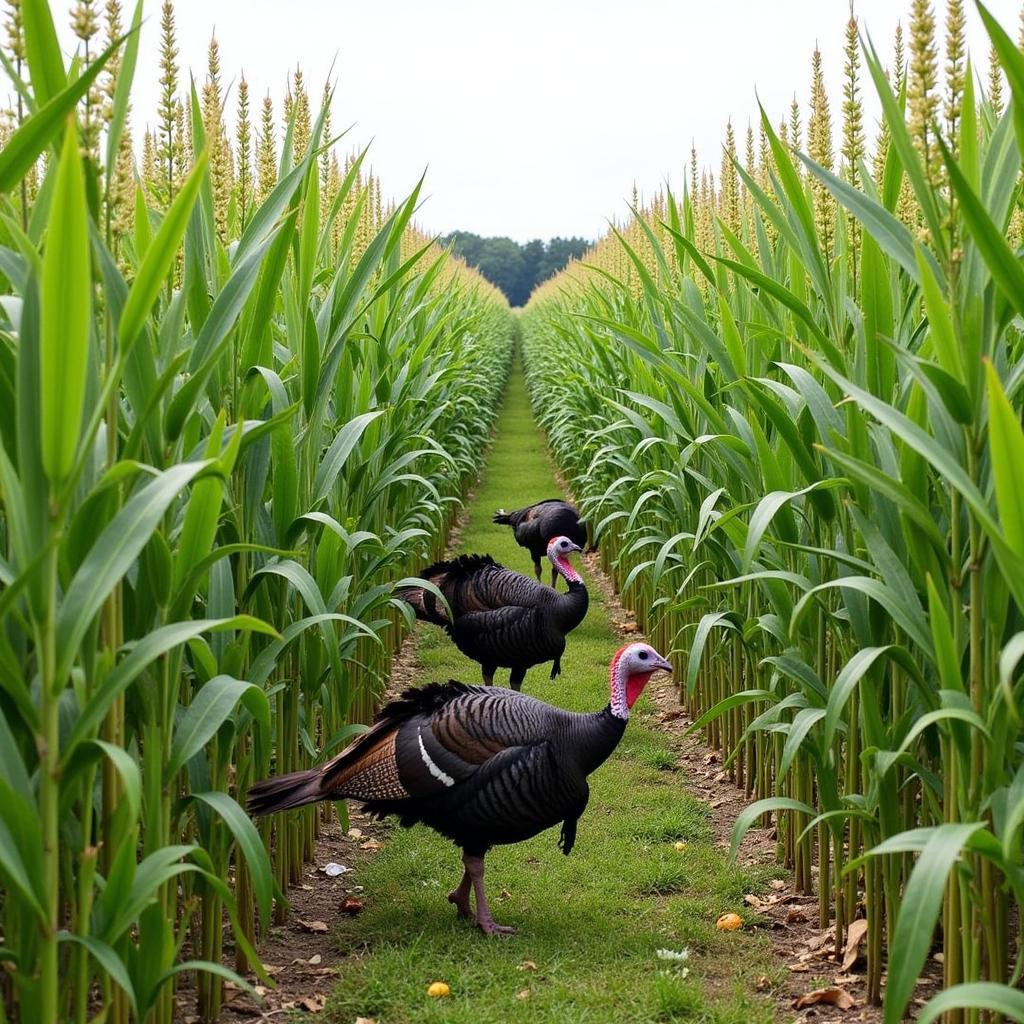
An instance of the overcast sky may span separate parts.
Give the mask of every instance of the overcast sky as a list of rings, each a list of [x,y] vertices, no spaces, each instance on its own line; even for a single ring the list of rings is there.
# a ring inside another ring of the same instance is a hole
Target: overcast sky
[[[337,86],[333,115],[335,127],[355,123],[349,138],[361,144],[374,139],[369,158],[390,195],[406,193],[426,167],[428,201],[419,218],[425,229],[442,233],[456,228],[517,238],[601,234],[609,216],[622,216],[633,183],[648,193],[667,177],[678,184],[693,140],[703,163],[718,167],[725,121],[732,117],[740,142],[756,110],[755,89],[776,122],[785,115],[794,92],[806,103],[810,56],[816,41],[821,47],[838,125],[844,25],[848,16],[848,0],[365,0],[176,0],[180,62],[202,79],[211,32],[217,31],[224,81],[235,81],[243,69],[255,98],[270,90],[279,112],[289,70],[298,63],[317,94],[333,64]],[[155,120],[160,0],[148,0],[132,115],[135,132]],[[887,62],[896,22],[909,11],[909,0],[856,0],[857,13]],[[988,0],[988,7],[1016,37],[1019,0]],[[982,75],[987,67],[987,39],[971,4],[971,42]]]

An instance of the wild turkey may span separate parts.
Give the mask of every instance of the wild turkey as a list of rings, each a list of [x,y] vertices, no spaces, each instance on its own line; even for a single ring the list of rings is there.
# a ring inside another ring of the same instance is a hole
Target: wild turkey
[[[496,667],[511,668],[510,687],[519,691],[528,668],[552,660],[551,680],[561,672],[560,658],[565,648],[565,638],[585,617],[590,600],[584,583],[569,561],[569,555],[581,548],[567,537],[554,537],[548,545],[548,556],[554,567],[568,582],[568,593],[563,594],[495,562],[490,556],[471,554],[425,568],[419,577],[432,583],[442,592],[451,609],[451,618],[429,589],[413,586],[396,591],[396,596],[410,605],[421,620],[443,626],[461,652],[481,664],[484,683],[491,685]]]
[[[541,560],[546,553],[548,544],[553,537],[564,535],[582,548],[587,544],[587,529],[579,520],[578,512],[574,506],[560,499],[548,499],[512,512],[498,511],[493,518],[493,523],[512,526],[517,544],[529,550],[533,560],[537,580],[541,579]],[[557,569],[552,568],[552,588],[557,584]]]
[[[587,777],[609,757],[622,737],[632,707],[654,671],[671,671],[671,665],[646,643],[636,642],[619,649],[610,665],[610,702],[602,711],[588,714],[566,712],[532,697],[506,689],[468,685],[454,681],[410,689],[379,711],[373,727],[323,766],[259,782],[249,789],[249,809],[252,814],[267,814],[323,800],[357,799],[376,816],[397,815],[404,827],[421,822],[460,846],[465,870],[461,882],[448,896],[461,917],[471,917],[470,889],[476,894],[476,924],[487,935],[512,932],[494,921],[484,893],[484,856],[492,845],[517,843],[561,823],[560,847],[567,855],[574,845],[578,821],[589,800]]]

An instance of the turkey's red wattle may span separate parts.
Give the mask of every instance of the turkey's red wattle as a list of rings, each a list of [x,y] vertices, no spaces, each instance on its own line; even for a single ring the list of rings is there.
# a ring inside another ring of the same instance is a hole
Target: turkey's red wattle
[[[568,582],[582,582],[582,579],[573,566],[569,559],[564,557],[560,557],[555,560],[562,577]]]
[[[626,701],[627,707],[631,709],[634,704],[641,694],[654,671],[631,674],[627,679],[626,688]]]

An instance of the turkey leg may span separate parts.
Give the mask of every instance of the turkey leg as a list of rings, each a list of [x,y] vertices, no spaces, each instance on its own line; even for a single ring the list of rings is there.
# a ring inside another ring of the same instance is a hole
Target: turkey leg
[[[509,935],[514,933],[514,928],[497,924],[493,918],[486,897],[484,887],[484,858],[480,856],[472,856],[464,853],[463,858],[466,874],[471,879],[476,901],[476,921],[477,925],[485,935]]]
[[[463,876],[457,888],[451,891],[447,897],[448,901],[456,906],[459,918],[471,918],[470,894],[472,885],[472,880],[469,870],[465,868]]]

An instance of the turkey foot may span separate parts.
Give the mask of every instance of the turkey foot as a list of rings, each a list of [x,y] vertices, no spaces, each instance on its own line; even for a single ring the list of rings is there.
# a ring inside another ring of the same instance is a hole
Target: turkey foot
[[[497,935],[508,936],[516,933],[514,927],[497,924],[493,919],[488,912],[485,918],[478,914],[477,921],[477,925],[486,936]]]
[[[447,897],[448,901],[456,906],[459,919],[469,919],[472,915],[470,896],[472,881],[469,871],[465,870],[458,887],[450,892]]]
[[[501,935],[506,936],[514,933],[514,928],[496,923],[493,918],[485,895],[483,878],[484,874],[484,861],[482,856],[478,857],[464,854],[463,861],[466,872],[464,878],[469,877],[472,882],[477,907],[476,924],[485,935]]]

